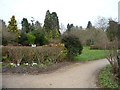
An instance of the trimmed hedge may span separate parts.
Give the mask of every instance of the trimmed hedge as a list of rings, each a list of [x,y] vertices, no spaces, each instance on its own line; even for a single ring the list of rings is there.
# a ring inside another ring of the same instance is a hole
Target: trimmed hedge
[[[35,63],[40,64],[40,63],[44,64],[52,62],[50,63],[53,63],[60,62],[64,60],[65,56],[66,56],[64,52],[65,50],[64,51],[64,46],[60,44],[58,45],[42,46],[34,48],[30,47],[26,47],[14,46],[3,46],[2,49],[3,63],[13,63],[17,65],[18,64],[22,64],[26,63],[30,64]]]

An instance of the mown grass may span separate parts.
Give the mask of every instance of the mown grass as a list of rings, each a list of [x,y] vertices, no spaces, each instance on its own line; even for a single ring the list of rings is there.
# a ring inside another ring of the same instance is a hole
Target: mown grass
[[[84,47],[81,55],[76,56],[75,59],[77,61],[87,61],[101,59],[106,58],[107,54],[108,51],[106,50],[90,50],[90,48],[88,47]]]
[[[115,82],[115,79],[111,71],[112,69],[112,68],[109,64],[107,67],[103,68],[99,75],[98,79],[99,83],[99,86],[102,88],[118,88],[118,84],[116,80]],[[120,87],[119,88],[120,90]]]

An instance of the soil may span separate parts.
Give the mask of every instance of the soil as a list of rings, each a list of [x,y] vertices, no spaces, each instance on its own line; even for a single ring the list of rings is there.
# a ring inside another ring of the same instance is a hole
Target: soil
[[[57,68],[59,69],[52,69],[54,68],[50,69],[54,71],[47,73],[40,73],[36,75],[34,73],[33,75],[26,73],[20,74],[16,73],[3,73],[2,76],[2,87],[5,88],[98,88],[97,83],[98,72],[99,74],[100,70],[108,64],[110,63],[105,59],[101,59],[103,60],[89,61],[91,62],[81,63],[74,63],[59,65],[61,66]]]
[[[10,74],[8,73],[17,74],[32,74],[32,75],[36,74],[40,74],[44,73],[42,74],[46,73],[50,73],[62,67],[63,67],[73,64],[73,62],[61,62],[59,63],[53,64],[46,67],[45,66],[43,67],[29,66],[19,66],[10,68],[8,67],[2,67],[2,73],[3,73]]]

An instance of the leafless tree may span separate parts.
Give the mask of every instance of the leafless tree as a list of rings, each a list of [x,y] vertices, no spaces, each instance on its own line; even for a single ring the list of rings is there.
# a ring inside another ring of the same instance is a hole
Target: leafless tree
[[[107,29],[109,19],[106,18],[101,16],[98,16],[97,20],[95,24],[96,27],[104,31]]]

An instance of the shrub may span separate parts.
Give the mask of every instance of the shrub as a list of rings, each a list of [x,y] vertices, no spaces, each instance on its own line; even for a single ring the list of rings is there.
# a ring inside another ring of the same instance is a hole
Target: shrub
[[[14,46],[4,46],[2,47],[3,51],[2,54],[3,58],[3,62],[6,63],[13,63],[17,65],[17,64],[21,64],[28,63],[30,65],[32,65],[32,63],[43,64],[47,64],[61,62],[63,59],[64,61],[65,56],[64,51],[64,47],[61,45],[62,46],[58,45],[55,45],[51,46],[42,46],[34,48],[30,47],[26,47]]]
[[[36,37],[31,33],[29,33],[27,34],[28,42],[28,43],[32,45],[33,43],[34,45],[35,39]]]
[[[78,38],[75,36],[71,34],[63,36],[62,41],[67,49],[68,52],[67,53],[69,59],[73,59],[74,56],[81,54],[83,47],[79,39],[80,38]]]
[[[19,44],[26,46],[28,46],[29,45],[27,35],[26,33],[22,32],[21,34],[20,32]]]

